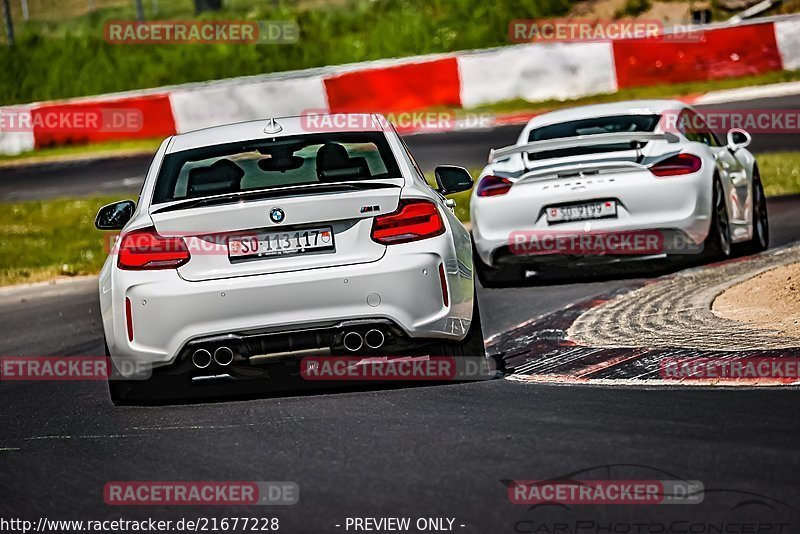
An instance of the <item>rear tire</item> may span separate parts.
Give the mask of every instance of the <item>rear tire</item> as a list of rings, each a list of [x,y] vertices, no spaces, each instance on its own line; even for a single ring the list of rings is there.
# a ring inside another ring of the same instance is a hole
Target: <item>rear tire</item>
[[[486,355],[477,294],[473,296],[473,308],[472,317],[469,330],[466,336],[463,340],[456,342],[442,342],[440,348],[441,355],[455,357],[485,357]]]
[[[477,278],[483,288],[497,288],[508,287],[523,281],[523,276],[522,269],[517,266],[504,266],[492,267],[484,263],[476,252],[474,255],[473,264]]]
[[[703,246],[708,257],[712,259],[725,259],[731,256],[731,231],[724,191],[719,178],[715,177],[713,184],[712,209],[712,218],[708,235]]]
[[[753,234],[751,239],[742,245],[742,251],[746,254],[754,254],[766,250],[769,245],[769,226],[766,199],[758,170],[754,168],[753,183],[753,211],[752,216]]]
[[[124,378],[124,376],[116,366],[110,356],[110,352],[106,342],[105,349],[108,367],[110,371],[107,382],[111,402],[116,406],[147,403],[164,399],[159,392],[167,391],[174,393],[180,391],[174,378],[163,377],[159,380],[152,377],[132,380]]]
[[[131,404],[130,396],[133,388],[125,383],[128,381],[118,380],[108,380],[108,387],[111,401],[114,406],[123,406]]]
[[[111,401],[115,406],[126,405],[134,387],[132,383],[133,381],[121,379],[121,374],[110,356],[110,352],[107,344],[104,340],[104,346],[107,365],[109,372],[107,379],[107,385]]]

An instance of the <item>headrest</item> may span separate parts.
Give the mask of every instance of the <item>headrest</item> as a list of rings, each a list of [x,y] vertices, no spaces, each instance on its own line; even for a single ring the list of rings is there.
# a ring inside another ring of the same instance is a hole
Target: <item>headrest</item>
[[[318,150],[316,158],[317,174],[320,181],[367,177],[370,176],[368,165],[365,158],[361,157],[350,158],[347,151],[343,145],[336,143],[326,143]]]
[[[241,181],[245,174],[244,170],[230,160],[222,159],[207,167],[200,167],[190,170],[187,185],[187,196],[193,196],[215,194],[220,194],[239,191],[241,187]]]

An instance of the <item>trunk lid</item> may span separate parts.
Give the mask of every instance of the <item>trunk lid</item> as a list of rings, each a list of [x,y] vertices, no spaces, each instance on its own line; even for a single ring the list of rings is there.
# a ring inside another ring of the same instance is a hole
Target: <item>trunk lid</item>
[[[370,239],[373,216],[394,212],[398,207],[403,179],[389,179],[365,182],[306,186],[220,197],[211,197],[152,206],[150,214],[157,232],[163,236],[183,236],[192,255],[189,262],[177,270],[183,279],[199,281],[371,262],[381,259],[386,247]],[[287,253],[284,247],[280,255],[271,247],[287,243],[310,244],[303,232],[315,234],[317,230],[331,231],[332,240],[325,249],[308,248],[299,253]],[[230,254],[228,242],[257,239],[262,242],[269,235],[275,239],[269,247],[271,251],[259,256]],[[275,209],[282,213],[273,215]]]

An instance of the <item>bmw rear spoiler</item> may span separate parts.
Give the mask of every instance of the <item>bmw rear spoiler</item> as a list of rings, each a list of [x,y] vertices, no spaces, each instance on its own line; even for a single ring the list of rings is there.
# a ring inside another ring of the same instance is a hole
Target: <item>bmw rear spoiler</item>
[[[559,138],[532,142],[521,145],[514,145],[498,149],[491,149],[489,156],[489,163],[519,153],[535,153],[584,146],[631,143],[631,148],[641,148],[637,145],[651,141],[664,140],[670,143],[675,143],[679,141],[678,136],[669,132],[661,133],[635,132],[624,132],[620,133],[608,133]]]

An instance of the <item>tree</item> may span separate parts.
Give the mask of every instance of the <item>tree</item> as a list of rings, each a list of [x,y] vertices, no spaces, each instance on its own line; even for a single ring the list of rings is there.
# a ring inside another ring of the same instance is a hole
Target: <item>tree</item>
[[[14,39],[13,22],[11,16],[10,6],[8,0],[3,0],[3,12],[5,24],[8,45],[14,45]]]

